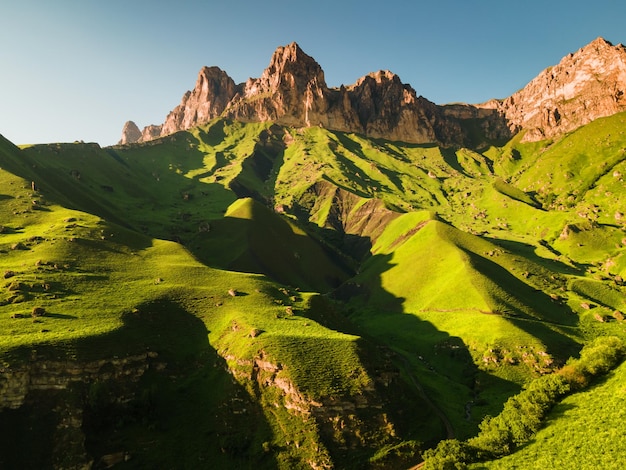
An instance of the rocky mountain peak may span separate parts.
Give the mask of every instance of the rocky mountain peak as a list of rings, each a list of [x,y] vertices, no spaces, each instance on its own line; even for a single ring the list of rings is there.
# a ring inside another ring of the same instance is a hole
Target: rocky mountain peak
[[[317,79],[319,83],[325,85],[323,72],[319,64],[310,56],[305,53],[297,43],[293,42],[286,46],[278,47],[272,56],[269,65],[262,75],[261,79],[269,79],[273,76],[276,80],[288,75],[308,81],[313,79]]]
[[[293,42],[287,46],[278,47],[272,56],[269,64],[259,79],[250,79],[245,84],[242,98],[250,98],[259,94],[274,93],[289,93],[292,89],[298,94],[303,93],[309,87],[326,88],[323,70],[317,62],[300,48],[297,43]]]
[[[367,81],[372,81],[378,84],[381,84],[387,82],[401,83],[399,76],[392,72],[388,70],[380,70],[376,72],[371,72],[362,77],[353,85],[357,87]]]
[[[604,50],[608,50],[614,47],[612,43],[602,37],[598,37],[587,45],[580,49],[583,51],[588,49],[592,49],[598,52]]]
[[[209,121],[214,118],[220,116],[236,93],[238,89],[232,78],[218,67],[203,67],[200,71],[194,89],[185,93],[179,106],[174,109],[167,117],[160,131],[160,135],[167,135],[182,129],[187,129]]]
[[[142,138],[142,133],[138,126],[132,121],[127,121],[124,125],[122,131],[122,135],[120,141],[117,143],[120,145],[128,144],[137,142]]]
[[[526,130],[525,140],[529,141],[540,140],[571,131],[600,117],[611,115],[626,109],[626,48],[621,45],[614,46],[603,38],[598,38],[577,51],[566,56],[555,66],[544,70],[524,88],[496,105],[503,113],[512,129],[516,131],[522,129]]]
[[[139,140],[145,141],[203,124],[219,116],[247,122],[270,121],[293,127],[322,126],[333,130],[362,133],[373,137],[417,143],[433,143],[445,145],[478,146],[494,140],[505,140],[521,130],[525,131],[524,139],[530,141],[548,138],[568,132],[597,118],[610,115],[626,109],[626,49],[621,45],[614,46],[603,38],[597,38],[586,46],[564,57],[558,64],[543,71],[525,87],[508,98],[475,105],[458,104],[446,106],[438,106],[418,95],[410,85],[403,83],[397,75],[387,70],[370,73],[357,80],[355,84],[331,89],[327,87],[321,66],[295,42],[276,48],[267,67],[259,78],[251,78],[245,83],[237,84],[219,67],[205,67],[200,71],[194,89],[185,93],[180,104],[167,117],[162,125],[145,127]],[[129,143],[137,134],[136,129],[124,129],[121,143]]]
[[[243,86],[243,92],[234,97],[225,113],[228,117],[245,121],[275,121],[286,125],[301,126],[310,124],[312,118],[318,114],[327,110],[323,101],[328,89],[325,82],[323,70],[317,62],[300,48],[296,42],[285,46],[278,47],[272,56],[269,64],[259,79],[249,79]]]

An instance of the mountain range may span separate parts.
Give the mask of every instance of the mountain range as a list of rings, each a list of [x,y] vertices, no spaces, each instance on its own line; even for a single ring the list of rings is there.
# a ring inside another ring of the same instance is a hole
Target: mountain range
[[[105,468],[343,469],[454,468],[580,468],[622,468],[626,435],[622,432],[626,343],[626,188],[625,48],[599,38],[544,71],[513,96],[476,105],[431,103],[388,70],[369,74],[348,87],[328,88],[321,67],[294,43],[277,49],[262,76],[238,85],[216,66],[201,69],[196,85],[161,124],[140,128],[128,121],[119,144],[109,147],[81,142],[17,146],[0,136],[0,468],[100,469]]]
[[[331,130],[360,133],[371,137],[415,143],[431,143],[448,146],[479,146],[491,142],[503,142],[523,129],[527,131],[525,139],[532,142],[568,132],[597,118],[614,114],[626,108],[626,49],[621,45],[614,46],[601,37],[577,51],[563,58],[559,64],[543,71],[524,88],[507,98],[474,105],[463,104],[437,105],[418,95],[415,90],[390,71],[380,71],[363,76],[353,85],[330,88],[326,85],[322,68],[295,43],[277,49],[261,77],[237,84],[219,67],[204,67],[200,72],[194,89],[185,93],[179,105],[169,113],[163,124],[146,126],[141,132],[132,121],[126,122],[120,144],[147,141],[206,123],[219,116],[246,122],[275,122],[282,125],[297,127],[320,126]]]

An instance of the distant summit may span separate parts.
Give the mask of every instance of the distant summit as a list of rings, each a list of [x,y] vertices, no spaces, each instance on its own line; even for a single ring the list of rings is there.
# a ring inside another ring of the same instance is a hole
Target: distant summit
[[[170,112],[160,130],[160,135],[166,135],[204,123],[222,114],[225,108],[238,92],[238,87],[228,75],[218,67],[203,67],[200,71],[194,90],[186,92],[179,106]]]
[[[418,95],[413,88],[390,71],[380,71],[363,76],[353,85],[331,88],[327,87],[321,66],[295,43],[277,48],[261,77],[237,84],[219,67],[204,67],[200,72],[194,89],[185,93],[180,103],[166,118],[163,124],[149,126],[139,133],[134,128],[125,126],[120,144],[146,141],[200,125],[220,116],[246,122],[272,121],[282,125],[297,127],[321,126],[332,130],[361,133],[371,137],[417,143],[433,143],[446,146],[480,146],[492,141],[507,139],[522,130],[526,131],[525,140],[539,140],[572,130],[597,118],[613,114],[626,108],[626,50],[622,45],[614,46],[601,37],[578,51],[563,58],[557,66],[546,69],[524,88],[508,98],[475,105],[461,104],[439,106]]]
[[[498,101],[494,100],[489,104],[504,115],[512,131],[526,130],[525,140],[534,141],[559,135],[573,130],[598,118],[611,115],[626,109],[626,49],[622,44],[614,46],[603,38],[597,38],[588,45],[565,57],[555,66],[547,68],[521,90],[506,99]]]
[[[241,84],[235,84],[227,74],[216,67],[204,67],[200,72],[194,89],[185,93],[180,103],[166,118],[164,124],[145,127],[140,138],[132,141],[125,132],[124,143],[146,141],[203,124],[219,116],[246,122],[272,121],[282,125],[297,127],[321,126],[333,130],[361,133],[373,137],[416,143],[438,143],[444,145],[473,145],[475,136],[466,130],[461,119],[417,94],[410,85],[403,84],[398,76],[388,71],[380,71],[366,75],[352,85],[332,89],[327,86],[321,66],[294,42],[276,49],[268,66],[259,78],[252,78]],[[502,139],[510,137],[509,130],[498,116],[499,111],[465,105],[467,115],[482,125],[484,139]]]
[[[142,133],[136,124],[132,121],[127,121],[124,126],[122,130],[122,136],[119,142],[120,145],[136,142],[142,139]]]

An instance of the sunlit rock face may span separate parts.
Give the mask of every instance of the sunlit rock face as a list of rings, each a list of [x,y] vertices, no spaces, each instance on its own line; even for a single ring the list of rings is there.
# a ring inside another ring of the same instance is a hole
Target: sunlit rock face
[[[142,133],[136,124],[132,121],[127,121],[124,126],[122,132],[122,136],[118,144],[121,145],[133,143],[138,142],[142,137]]]
[[[490,141],[507,139],[524,129],[526,141],[539,140],[568,132],[599,117],[607,116],[626,109],[626,50],[622,45],[614,46],[601,37],[578,51],[563,58],[559,64],[543,71],[525,87],[508,98],[475,105],[459,104],[440,106],[417,94],[415,90],[390,71],[373,72],[357,80],[353,85],[330,88],[326,84],[322,67],[295,43],[277,49],[260,78],[252,78],[238,85],[219,67],[204,67],[200,72],[194,89],[185,93],[180,103],[167,117],[163,124],[147,126],[137,138],[137,131],[129,123],[125,126],[120,144],[147,141],[206,123],[219,116],[246,122],[272,121],[285,126],[300,127],[321,126],[332,130],[361,133],[371,137],[415,143],[430,143],[447,146],[480,146]]]
[[[466,114],[472,118],[484,121],[491,116],[491,124],[482,126],[493,128],[491,134],[508,136],[509,129],[496,109],[480,109],[464,104],[455,105],[454,109],[441,107],[418,95],[411,86],[403,83],[398,76],[388,71],[373,72],[361,78],[353,85],[330,88],[326,84],[323,71],[319,64],[295,43],[276,49],[261,78],[251,78],[238,86],[224,71],[216,67],[205,67],[200,71],[194,89],[185,93],[179,105],[169,113],[164,123],[145,127],[138,138],[135,128],[125,126],[120,144],[147,141],[206,123],[219,116],[246,122],[272,121],[285,126],[301,127],[320,126],[333,130],[359,133],[374,137],[416,143],[434,143],[446,145],[467,145],[467,136],[462,124]]]
[[[178,131],[187,129],[209,121],[215,117],[220,116],[230,101],[235,95],[237,87],[233,80],[223,71],[217,67],[203,67],[199,73],[196,85],[193,90],[185,93],[180,104],[174,110],[170,112],[160,130],[159,136],[168,135]]]
[[[559,135],[573,130],[598,118],[611,115],[626,109],[626,48],[621,45],[614,46],[603,38],[598,38],[578,51],[563,58],[556,66],[547,68],[521,90],[506,99],[499,101],[494,100],[481,106],[497,109],[505,116],[512,131],[526,130],[525,140],[534,141]]]

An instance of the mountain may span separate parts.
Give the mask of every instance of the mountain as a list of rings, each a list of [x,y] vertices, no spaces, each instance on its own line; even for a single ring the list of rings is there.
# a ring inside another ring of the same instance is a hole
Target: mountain
[[[194,89],[185,93],[180,104],[168,116],[162,126],[149,126],[137,141],[145,141],[203,124],[216,117],[221,116],[245,122],[260,122],[271,121],[283,125],[298,127],[319,126],[334,130],[360,133],[373,137],[416,143],[440,143],[446,145],[472,145],[476,137],[462,125],[468,119],[482,129],[480,139],[500,140],[510,137],[508,128],[502,125],[497,110],[463,105],[463,113],[447,111],[418,95],[412,87],[402,83],[398,76],[388,71],[370,73],[352,85],[330,88],[326,85],[323,69],[294,42],[276,50],[261,77],[236,85],[226,73],[215,67],[205,67],[200,72]]]
[[[129,121],[125,123],[122,132],[122,137],[119,142],[120,145],[122,145],[136,142],[142,139],[142,131],[138,127],[133,121]]]
[[[200,72],[194,89],[185,93],[181,102],[160,126],[148,126],[139,137],[135,131],[131,138],[124,130],[121,143],[145,141],[203,124],[218,116],[249,122],[270,121],[293,127],[321,126],[332,130],[361,133],[371,137],[415,143],[433,143],[449,146],[481,147],[490,142],[504,141],[524,129],[526,141],[534,141],[568,132],[599,117],[608,116],[626,108],[626,50],[622,45],[614,46],[601,37],[578,51],[563,58],[559,64],[543,71],[525,87],[508,98],[475,105],[461,104],[439,106],[418,95],[410,85],[403,84],[398,76],[388,71],[380,71],[363,76],[353,85],[327,88],[322,68],[295,43],[277,49],[261,77],[238,85],[223,71],[216,67],[204,67]]]
[[[169,114],[160,129],[160,135],[168,135],[180,130],[186,130],[199,124],[207,122],[221,114],[237,93],[237,87],[234,82],[227,74],[217,67],[204,67],[199,74],[195,88],[184,95],[180,105]]]
[[[437,106],[419,97],[390,72],[372,73],[348,88],[328,89],[319,65],[294,44],[278,50],[262,77],[237,86],[219,68],[203,68],[196,86],[164,124],[141,130],[128,123],[125,136],[141,134],[144,141],[108,147],[83,142],[17,146],[0,136],[0,468],[124,468],[387,469],[410,468],[426,459],[426,468],[437,468],[429,451],[441,443],[445,467],[463,468],[472,459],[496,459],[519,448],[519,459],[559,467],[559,454],[528,439],[545,423],[541,439],[568,451],[567,461],[588,461],[598,468],[624,467],[621,450],[626,444],[621,415],[601,412],[603,404],[620,405],[626,338],[626,229],[624,176],[626,172],[626,112],[614,113],[537,141],[548,129],[501,120],[521,101]],[[597,41],[577,62],[586,66],[622,49]],[[369,136],[364,129],[383,134],[410,131],[425,144]],[[605,84],[616,80],[608,61],[594,80]],[[586,89],[587,103],[602,102],[604,87]],[[165,126],[193,126],[161,136]],[[332,129],[330,118],[356,128]],[[405,124],[425,118],[418,132]],[[567,116],[569,102],[558,104]]]
[[[549,138],[569,132],[600,117],[609,116],[626,109],[626,48],[621,45],[614,46],[603,38],[598,38],[574,53],[566,56],[556,66],[547,68],[521,90],[504,100],[488,102],[484,107],[495,109],[504,116],[509,126],[513,131],[526,130],[525,141],[535,141]]]

